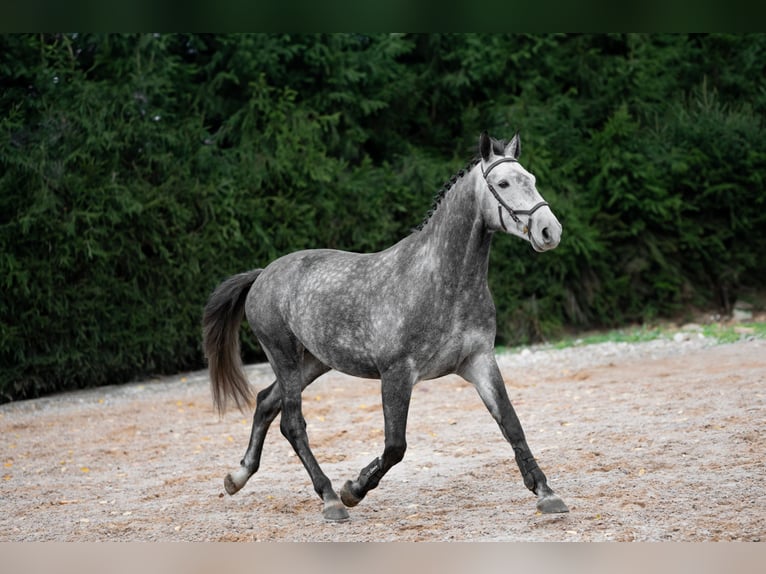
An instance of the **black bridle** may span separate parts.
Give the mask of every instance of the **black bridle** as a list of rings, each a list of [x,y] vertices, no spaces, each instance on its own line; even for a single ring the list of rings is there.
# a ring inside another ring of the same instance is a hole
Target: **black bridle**
[[[499,164],[507,162],[520,163],[515,158],[507,157],[503,157],[490,164],[486,170],[483,170],[483,176],[490,191],[498,202],[498,212],[502,228],[507,232],[507,228],[503,219],[502,211],[503,207],[517,225],[523,225],[524,231],[531,240],[531,228],[532,214],[540,208],[549,205],[546,201],[541,201],[528,210],[515,210],[508,205],[502,198],[487,178],[491,170]],[[528,215],[527,225],[523,224],[517,215]]]

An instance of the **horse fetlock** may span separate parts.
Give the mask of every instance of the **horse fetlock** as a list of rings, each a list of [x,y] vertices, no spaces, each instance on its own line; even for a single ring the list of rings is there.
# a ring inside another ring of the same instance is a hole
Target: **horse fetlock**
[[[516,458],[525,486],[531,491],[537,494],[538,492],[538,487],[542,486],[546,484],[546,479],[533,457],[523,458],[517,454]]]
[[[540,491],[548,489],[546,477],[533,459],[529,465],[528,465],[523,473],[523,479],[526,487],[535,494],[539,494]]]

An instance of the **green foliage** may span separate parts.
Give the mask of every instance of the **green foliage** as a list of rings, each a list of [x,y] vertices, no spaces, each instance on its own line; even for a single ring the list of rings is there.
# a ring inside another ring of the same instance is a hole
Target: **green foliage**
[[[706,337],[717,339],[721,343],[729,343],[738,341],[747,338],[757,338],[761,339],[766,338],[766,323],[760,322],[746,322],[736,326],[716,324],[706,325],[701,332]]]
[[[714,339],[721,344],[731,343],[745,339],[761,339],[766,338],[766,323],[760,322],[745,322],[747,323],[731,324],[714,323],[700,327],[698,331],[688,331],[657,326],[651,327],[644,326],[623,328],[583,335],[573,336],[566,336],[549,345],[552,349],[560,349],[606,343],[638,343],[647,342],[659,339],[672,339],[681,332],[682,337],[695,337],[699,335],[709,339]],[[510,349],[503,348],[503,352]]]
[[[400,239],[422,220],[437,189],[473,155],[480,130],[504,137],[522,129],[524,164],[537,175],[539,188],[565,226],[563,241],[555,252],[538,255],[513,237],[496,237],[489,280],[498,306],[498,341],[507,344],[540,340],[570,327],[618,326],[672,313],[689,304],[731,307],[744,288],[763,287],[766,250],[763,175],[766,171],[765,90],[766,35],[482,35],[470,34],[182,35],[25,34],[0,37],[0,401],[64,389],[121,382],[140,376],[202,367],[198,318],[208,294],[222,278],[298,249],[321,247],[375,252]],[[246,359],[259,358],[257,345],[244,328]]]

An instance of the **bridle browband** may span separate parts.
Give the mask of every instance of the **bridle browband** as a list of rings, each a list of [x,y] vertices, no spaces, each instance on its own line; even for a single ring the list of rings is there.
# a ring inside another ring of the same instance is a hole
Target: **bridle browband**
[[[531,228],[532,214],[540,208],[549,205],[546,201],[541,201],[528,210],[515,210],[508,205],[502,198],[487,178],[491,170],[495,168],[499,164],[507,162],[520,163],[515,158],[507,157],[503,157],[490,164],[486,170],[482,170],[483,176],[490,191],[498,202],[498,213],[503,230],[508,231],[503,219],[502,210],[505,209],[513,220],[517,225],[523,225],[524,231],[531,240]],[[524,225],[517,215],[528,215],[527,225]]]

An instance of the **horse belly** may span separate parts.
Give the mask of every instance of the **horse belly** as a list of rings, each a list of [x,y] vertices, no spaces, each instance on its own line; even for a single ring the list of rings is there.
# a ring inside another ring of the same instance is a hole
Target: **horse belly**
[[[429,341],[424,341],[412,354],[412,360],[418,371],[420,380],[428,380],[448,375],[457,372],[467,358],[486,349],[487,345],[487,339],[479,331],[455,331],[449,334],[443,333],[441,337],[435,338]]]
[[[344,315],[341,309],[336,310],[315,322],[308,328],[297,328],[301,342],[312,354],[325,364],[337,370],[350,375],[363,378],[380,378],[381,372],[401,353],[395,337],[390,336],[394,328],[390,324],[381,324],[359,314],[352,316]],[[319,328],[315,326],[321,324]]]

